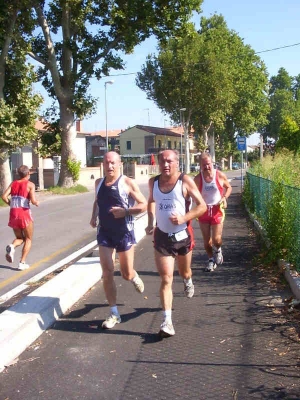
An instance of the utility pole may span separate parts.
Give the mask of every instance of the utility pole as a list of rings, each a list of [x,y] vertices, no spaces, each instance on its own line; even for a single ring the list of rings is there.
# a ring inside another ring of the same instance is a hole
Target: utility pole
[[[184,120],[184,116],[183,112],[186,111],[186,108],[182,108],[178,111],[180,111],[180,124],[183,130],[185,136]],[[182,152],[182,132],[181,132],[180,150],[180,171],[183,172]]]
[[[260,135],[260,161],[262,164],[263,158],[263,135]]]

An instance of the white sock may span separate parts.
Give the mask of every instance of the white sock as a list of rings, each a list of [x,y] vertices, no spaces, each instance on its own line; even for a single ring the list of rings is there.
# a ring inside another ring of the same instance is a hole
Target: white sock
[[[192,278],[191,277],[187,279],[185,279],[183,280],[185,284],[189,285],[192,284]]]
[[[164,310],[163,312],[164,320],[167,320],[171,322],[172,318],[171,320],[172,312],[172,310]]]
[[[138,277],[139,279],[139,276],[137,272],[136,273],[135,277],[130,280],[134,283],[135,283],[137,279]]]
[[[119,316],[119,314],[117,306],[112,306],[111,308],[110,306],[111,314],[118,316]]]

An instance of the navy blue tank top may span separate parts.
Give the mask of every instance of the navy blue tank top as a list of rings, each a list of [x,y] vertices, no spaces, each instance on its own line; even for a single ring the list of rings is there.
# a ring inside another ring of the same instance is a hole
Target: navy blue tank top
[[[113,207],[121,207],[127,209],[134,205],[135,201],[126,191],[125,183],[125,179],[122,174],[114,183],[113,185],[107,186],[105,184],[105,178],[101,180],[98,186],[97,191],[97,204],[98,204],[100,228],[107,232],[117,234],[123,235],[125,233],[134,229],[133,222],[133,216],[130,215],[126,217],[122,218],[115,218],[113,214],[109,211]]]

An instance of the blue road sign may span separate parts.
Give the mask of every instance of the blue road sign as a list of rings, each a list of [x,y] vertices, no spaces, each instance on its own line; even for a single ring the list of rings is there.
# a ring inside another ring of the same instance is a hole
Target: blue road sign
[[[237,139],[237,147],[239,151],[246,151],[246,137],[238,136]]]

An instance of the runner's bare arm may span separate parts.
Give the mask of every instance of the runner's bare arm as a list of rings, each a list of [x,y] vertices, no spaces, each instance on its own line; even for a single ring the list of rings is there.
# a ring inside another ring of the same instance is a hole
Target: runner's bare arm
[[[200,174],[197,174],[194,178],[195,183],[198,189],[200,186],[200,175],[202,174],[198,173]]]
[[[29,182],[28,184],[29,192],[30,201],[33,205],[37,206],[39,205],[39,201],[36,199],[35,194],[35,184],[33,182]]]
[[[150,178],[148,184],[149,190],[149,194],[147,207],[148,219],[148,225],[145,230],[146,230],[146,234],[150,234],[149,235],[153,233],[155,216],[155,203],[153,197],[153,190],[154,178]]]
[[[129,194],[132,196],[136,203],[135,205],[128,210],[130,215],[133,215],[141,213],[145,211],[146,211],[147,205],[147,201],[145,197],[141,192],[139,187],[136,182],[132,179],[131,178],[127,178],[129,181],[128,187],[129,185],[130,190]]]
[[[206,212],[207,208],[206,204],[202,196],[197,187],[195,182],[192,178],[187,175],[185,175],[183,179],[183,184],[187,194],[189,196],[192,198],[195,205],[189,212],[185,214],[185,220],[184,222],[197,218],[201,216]]]
[[[221,172],[219,172],[219,179],[223,181],[223,195],[221,200],[220,203],[223,203],[223,207],[226,208],[227,208],[227,200],[230,195],[232,191],[232,187],[229,182],[225,174]]]
[[[135,200],[135,204],[134,206],[129,208],[117,207],[111,207],[110,212],[112,212],[115,218],[123,218],[128,215],[135,215],[143,212],[146,211],[147,203],[146,199],[142,193],[141,192],[136,182],[132,179],[128,177],[125,177],[125,182],[127,186],[128,190],[128,195],[129,195]]]
[[[4,202],[8,205],[10,205],[10,201],[9,197],[11,193],[11,183],[6,190],[4,192],[1,197]]]
[[[102,178],[100,178],[95,181],[95,198],[93,203],[92,214],[90,222],[90,224],[94,229],[97,225],[98,210],[97,197],[97,188],[99,183],[101,179]]]

